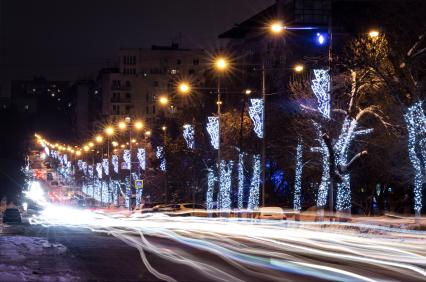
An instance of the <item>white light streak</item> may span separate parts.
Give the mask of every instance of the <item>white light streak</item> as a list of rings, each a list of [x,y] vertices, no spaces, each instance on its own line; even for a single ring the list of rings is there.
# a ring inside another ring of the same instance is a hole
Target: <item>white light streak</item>
[[[166,162],[164,148],[163,146],[157,146],[156,155],[157,159],[160,160],[160,170],[162,171],[166,171]]]
[[[259,138],[263,138],[264,130],[263,126],[264,114],[264,104],[262,99],[250,99],[252,105],[250,106],[249,107],[249,115],[253,122],[254,126],[254,131]]]
[[[102,179],[102,163],[96,163],[96,169],[98,178]]]

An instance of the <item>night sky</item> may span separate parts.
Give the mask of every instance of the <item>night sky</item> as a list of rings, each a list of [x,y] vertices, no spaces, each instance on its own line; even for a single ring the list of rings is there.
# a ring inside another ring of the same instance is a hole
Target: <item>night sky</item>
[[[176,40],[181,32],[183,47],[199,47],[211,50],[219,46],[218,34],[274,3],[274,0],[154,0],[22,0],[0,0],[1,6],[1,58],[2,77],[8,79],[31,78],[35,75],[43,75],[50,79],[75,79],[91,77],[102,67],[107,66],[115,61],[119,47],[148,47],[154,44],[170,44],[172,40]]]

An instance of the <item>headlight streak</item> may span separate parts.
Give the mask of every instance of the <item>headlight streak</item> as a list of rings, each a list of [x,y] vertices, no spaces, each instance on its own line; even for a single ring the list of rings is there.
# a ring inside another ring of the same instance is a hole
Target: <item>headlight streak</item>
[[[261,221],[238,218],[227,218],[170,217],[160,214],[131,214],[127,211],[105,213],[98,211],[81,210],[43,202],[45,209],[38,215],[30,219],[31,224],[40,224],[44,226],[60,226],[86,228],[95,232],[107,233],[138,249],[142,260],[149,271],[159,279],[175,282],[173,278],[153,268],[145,254],[145,250],[171,262],[188,266],[212,280],[229,281],[241,281],[245,279],[236,274],[235,268],[244,274],[264,280],[284,281],[283,272],[291,274],[289,280],[296,275],[301,275],[308,281],[310,277],[320,279],[343,281],[362,280],[366,281],[387,280],[391,274],[411,280],[426,279],[426,247],[426,232],[405,230],[380,226],[361,224],[330,222]],[[162,238],[179,243],[176,248],[162,245],[155,240],[150,240],[144,236]],[[27,195],[40,201],[40,192],[36,183]],[[208,263],[211,255],[219,257],[228,264],[223,265]],[[197,257],[189,248],[197,249],[210,254],[209,256]],[[366,230],[380,234],[361,234],[354,229]]]

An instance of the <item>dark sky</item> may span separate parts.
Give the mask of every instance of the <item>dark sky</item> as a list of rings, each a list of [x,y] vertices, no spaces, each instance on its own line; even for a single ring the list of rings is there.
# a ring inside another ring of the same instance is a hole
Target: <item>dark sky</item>
[[[272,0],[110,0],[0,0],[1,5],[0,48],[1,52],[0,61],[3,78],[30,78],[34,75],[44,75],[51,79],[73,79],[86,77],[103,66],[116,60],[117,51],[121,47],[148,47],[153,44],[168,44],[181,33],[184,47],[200,47],[212,50],[220,44],[217,35],[275,2]]]

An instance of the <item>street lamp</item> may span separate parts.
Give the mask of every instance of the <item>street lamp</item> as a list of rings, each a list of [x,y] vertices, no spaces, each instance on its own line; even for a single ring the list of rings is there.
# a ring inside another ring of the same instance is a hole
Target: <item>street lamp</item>
[[[127,127],[126,123],[124,121],[120,121],[118,124],[118,128],[121,130],[125,130]]]
[[[166,105],[169,103],[169,100],[167,96],[163,95],[161,96],[160,96],[158,100],[160,104],[161,105],[165,106]]]
[[[136,121],[134,124],[134,128],[137,130],[139,130],[143,129],[143,122],[139,121]]]
[[[178,88],[179,92],[183,94],[187,94],[191,91],[191,87],[189,83],[187,82],[181,82],[180,84],[179,82]]]
[[[245,95],[251,95],[252,91],[251,89],[247,89],[244,91]]]
[[[370,30],[368,34],[370,38],[374,39],[378,38],[379,34],[380,34],[378,30]]]
[[[216,69],[216,70],[221,71],[226,71],[228,68],[228,62],[226,58],[222,57],[219,57],[215,59],[214,65]]]
[[[95,141],[99,144],[101,144],[103,141],[103,137],[101,135],[97,135],[95,138]]]
[[[283,22],[277,21],[273,22],[270,26],[270,32],[274,34],[280,34],[284,31],[285,27],[282,23]]]
[[[298,64],[294,66],[294,71],[298,73],[302,72],[304,70],[304,66],[300,64]]]

